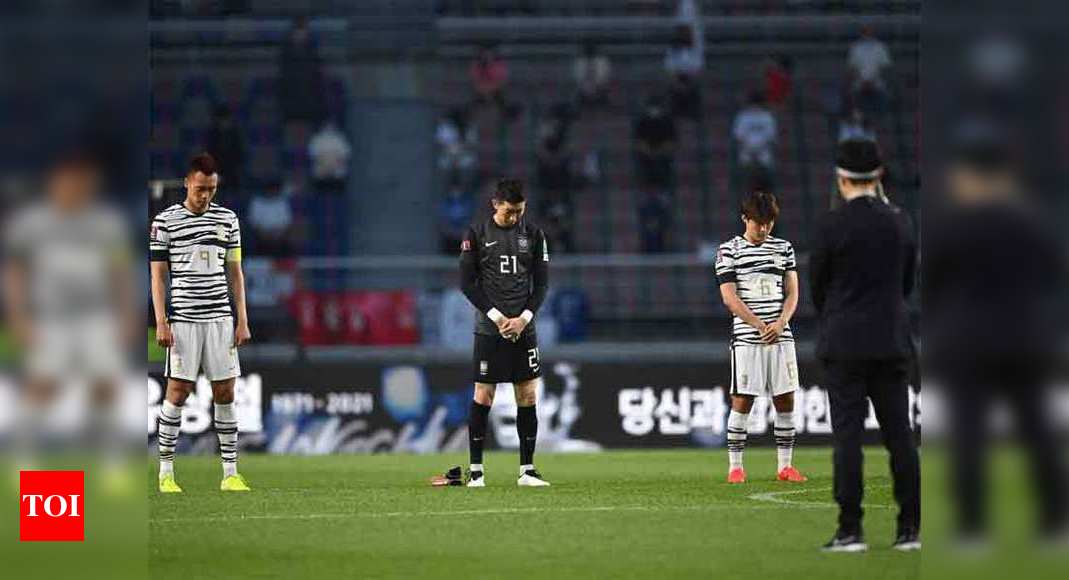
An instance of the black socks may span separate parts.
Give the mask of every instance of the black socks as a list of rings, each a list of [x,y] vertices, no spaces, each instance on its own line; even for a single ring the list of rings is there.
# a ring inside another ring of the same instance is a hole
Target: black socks
[[[483,460],[483,449],[487,429],[488,417],[491,408],[473,401],[471,407],[469,422],[469,441],[470,463],[475,464],[482,464]]]
[[[522,406],[517,408],[517,432],[519,437],[520,447],[520,461],[521,465],[533,465],[533,458],[535,451],[538,423],[537,415],[535,406],[530,406],[524,407]]]

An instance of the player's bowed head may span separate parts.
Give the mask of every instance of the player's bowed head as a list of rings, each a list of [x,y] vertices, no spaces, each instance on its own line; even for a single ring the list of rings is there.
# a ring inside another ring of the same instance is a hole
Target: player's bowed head
[[[779,213],[779,206],[774,195],[766,192],[756,191],[747,196],[742,202],[740,207],[741,219],[746,229],[744,237],[754,243],[760,244],[767,240],[773,229]]]
[[[201,153],[192,159],[190,166],[184,181],[187,195],[186,200],[187,208],[196,213],[206,212],[218,189],[219,177],[215,159],[207,153]]]
[[[522,217],[526,209],[526,199],[522,181],[515,179],[503,179],[498,181],[490,203],[494,211],[494,220],[500,227],[511,227],[516,225]]]

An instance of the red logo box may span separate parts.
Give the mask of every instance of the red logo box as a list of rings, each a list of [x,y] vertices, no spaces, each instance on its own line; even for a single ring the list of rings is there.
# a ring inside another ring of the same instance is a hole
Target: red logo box
[[[20,471],[20,541],[84,541],[84,471]]]

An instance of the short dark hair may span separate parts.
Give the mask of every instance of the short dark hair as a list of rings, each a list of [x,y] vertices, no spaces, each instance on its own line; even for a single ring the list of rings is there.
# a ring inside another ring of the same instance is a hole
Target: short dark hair
[[[516,179],[500,179],[497,183],[493,197],[496,200],[514,204],[521,203],[526,201],[524,190],[523,181]]]
[[[189,175],[199,172],[209,176],[217,173],[217,164],[214,158],[209,154],[205,152],[193,157],[190,162],[188,174]]]
[[[741,203],[741,212],[744,217],[755,221],[762,224],[770,223],[778,218],[779,212],[778,202],[773,194],[761,191],[754,191],[744,197]]]

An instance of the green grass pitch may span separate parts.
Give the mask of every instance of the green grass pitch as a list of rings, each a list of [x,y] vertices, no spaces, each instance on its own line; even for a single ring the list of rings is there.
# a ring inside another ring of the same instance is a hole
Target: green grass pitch
[[[239,466],[255,491],[243,495],[217,491],[221,472],[217,458],[178,456],[175,471],[185,493],[163,496],[155,490],[155,465],[150,465],[150,578],[581,578],[868,579],[916,578],[921,557],[891,551],[895,514],[884,451],[867,448],[866,536],[871,548],[868,554],[821,554],[817,548],[834,532],[836,511],[831,499],[831,450],[799,449],[795,462],[811,479],[806,485],[775,482],[775,450],[751,449],[745,455],[750,482],[742,486],[726,485],[726,451],[616,451],[597,454],[540,454],[536,461],[552,488],[516,488],[516,453],[495,452],[487,455],[487,488],[430,488],[427,478],[467,459],[460,455],[401,455],[294,457],[245,454]]]

